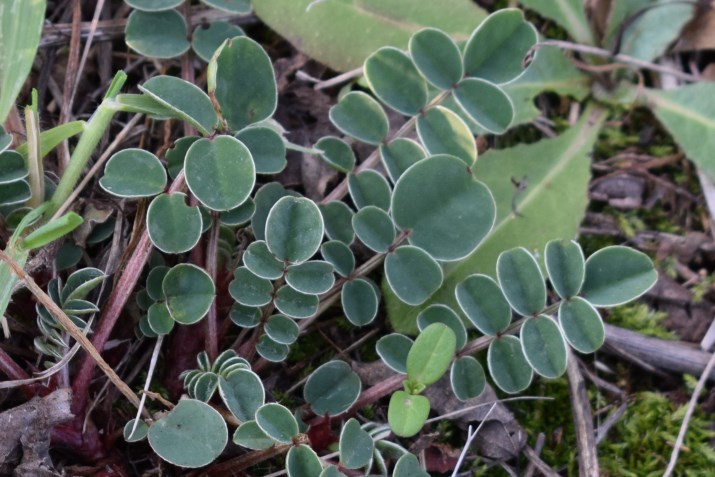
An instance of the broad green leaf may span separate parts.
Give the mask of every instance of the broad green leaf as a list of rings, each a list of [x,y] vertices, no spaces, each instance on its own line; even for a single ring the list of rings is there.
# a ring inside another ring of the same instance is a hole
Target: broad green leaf
[[[175,323],[165,303],[155,303],[148,308],[147,319],[149,326],[152,330],[152,331],[158,335],[165,335],[171,332]]]
[[[422,303],[441,286],[443,279],[443,273],[439,264],[424,250],[415,246],[403,245],[388,254],[384,265],[385,277],[392,291],[404,302],[411,305],[418,305]]]
[[[270,362],[282,362],[287,358],[289,351],[289,346],[272,340],[267,334],[260,337],[260,338],[256,346],[256,350],[261,357]]]
[[[268,304],[272,298],[273,286],[269,280],[260,277],[245,267],[240,267],[234,271],[234,279],[229,286],[229,292],[234,299],[239,303],[245,306],[254,307],[262,306]]]
[[[148,12],[157,12],[166,10],[170,10],[182,4],[185,0],[124,0],[126,4],[135,9]]]
[[[233,436],[233,442],[238,445],[253,450],[263,450],[272,447],[275,443],[275,441],[264,433],[255,421],[248,421],[241,424],[235,432]]]
[[[321,247],[321,254],[325,260],[331,264],[339,275],[346,277],[355,270],[355,258],[349,247],[343,243],[338,241],[330,241],[324,243]]]
[[[374,288],[367,280],[358,278],[359,279],[350,280],[344,284],[341,290],[341,303],[346,317],[354,326],[364,326],[372,322],[377,315],[379,303],[379,298]]]
[[[426,386],[432,384],[441,378],[453,360],[456,349],[456,336],[449,326],[440,323],[433,323],[423,330],[417,337],[408,354],[406,364],[408,379],[413,383]]]
[[[357,419],[351,418],[343,426],[340,434],[339,443],[340,462],[343,467],[349,469],[358,469],[364,467],[369,464],[373,456],[374,444],[372,438],[368,432],[362,429]]]
[[[0,205],[9,205],[22,204],[31,198],[32,195],[29,184],[24,180],[20,180],[6,184],[0,184]]]
[[[546,304],[546,289],[543,276],[538,263],[532,254],[524,248],[520,247],[503,252],[497,260],[497,274],[500,287],[506,299],[515,311],[524,316],[535,315],[542,311]]]
[[[247,14],[251,12],[251,0],[201,0],[201,2],[214,8],[230,13]]]
[[[202,230],[202,223],[201,214],[198,207],[191,207],[185,204],[186,195],[182,193],[162,194],[153,199],[147,210],[147,226],[148,234],[155,247],[166,253],[182,253],[192,249],[199,241]]]
[[[139,420],[139,421],[135,429],[135,419],[131,419],[133,420],[128,421],[123,430],[123,436],[126,442],[138,442],[146,438],[148,433],[149,427],[143,420]],[[134,432],[131,431],[134,429]]]
[[[315,145],[315,148],[322,151],[320,157],[328,163],[333,168],[340,172],[347,173],[351,172],[355,168],[356,160],[355,155],[351,147],[345,141],[333,136],[322,137]]]
[[[286,278],[286,283],[299,292],[308,294],[317,295],[323,294],[329,290],[335,282],[334,269],[332,265],[325,261],[314,260],[291,266],[287,269]]]
[[[254,197],[255,207],[255,211],[251,220],[251,225],[254,235],[257,240],[265,240],[265,226],[268,215],[271,209],[280,198],[290,195],[293,195],[292,191],[288,191],[279,183],[275,182],[271,182],[261,187],[256,193]]]
[[[200,138],[196,136],[186,136],[188,137],[183,137],[175,141],[173,145],[165,154],[167,162],[167,169],[171,177],[175,178],[183,168],[186,154],[191,145]]]
[[[22,155],[15,151],[5,151],[0,154],[0,184],[8,184],[26,178],[28,174],[27,166],[25,164],[25,160]]]
[[[546,246],[544,256],[545,265],[552,285],[561,298],[568,299],[579,293],[585,277],[585,266],[583,253],[578,243],[574,241],[558,240],[552,240]]]
[[[480,395],[484,390],[486,386],[486,377],[482,366],[473,356],[464,356],[454,361],[451,368],[450,375],[450,381],[452,389],[456,397],[461,401],[467,401]]]
[[[587,259],[585,267],[585,278],[582,290],[582,296],[593,305],[597,307],[611,307],[626,303],[637,298],[646,292],[656,283],[658,275],[650,258],[642,252],[623,246],[611,246],[599,250]]]
[[[219,392],[222,399],[226,406],[236,418],[242,422],[253,420],[257,410],[265,403],[265,391],[261,379],[253,372],[247,369],[240,369],[226,378],[222,377],[219,378]]]
[[[323,237],[323,218],[317,205],[307,198],[285,197],[279,200],[271,209],[267,219],[266,228],[266,242],[270,251],[280,260],[293,263],[298,263],[306,261],[315,254],[319,247]]]
[[[401,390],[392,394],[388,409],[388,422],[393,433],[398,436],[403,437],[411,437],[418,433],[422,428],[429,414],[430,408],[430,403],[427,397],[419,395],[413,395]],[[401,475],[413,477],[414,473],[405,473]],[[393,475],[398,475],[396,471]]]
[[[529,9],[534,10],[542,16],[553,21],[566,30],[577,43],[594,44],[593,36],[590,25],[586,17],[585,8],[584,3],[580,0],[521,0],[520,3]]]
[[[286,153],[286,148],[281,135],[271,128],[265,127],[252,127],[242,130],[234,136],[245,145],[249,150],[255,164],[256,173],[261,174],[276,174],[282,171],[287,166]]]
[[[359,209],[371,205],[376,206],[386,211],[389,210],[390,205],[391,193],[390,187],[386,179],[379,173],[374,170],[367,169],[355,174],[348,175],[348,188],[352,199],[355,205]]]
[[[449,90],[462,79],[463,73],[462,56],[458,46],[447,34],[440,30],[432,28],[426,28],[412,35],[409,42],[409,49],[412,60],[425,78],[433,85],[442,90]]]
[[[202,134],[207,135],[211,134],[216,126],[218,118],[209,97],[199,88],[193,84],[176,77],[161,75],[152,78],[138,87],[142,92],[150,96],[159,103],[173,111],[176,116],[197,128]]]
[[[284,270],[284,264],[273,255],[268,248],[264,240],[258,240],[251,243],[246,249],[242,257],[244,265],[254,274],[264,279],[275,280],[283,276]]]
[[[587,193],[590,174],[590,153],[605,116],[603,111],[588,109],[576,125],[559,137],[503,150],[486,152],[475,164],[474,174],[490,188],[497,205],[496,221],[490,234],[472,255],[458,263],[445,265],[445,283],[422,307],[406,307],[390,293],[385,293],[388,315],[395,330],[412,334],[416,333],[416,317],[423,308],[434,303],[443,303],[456,308],[454,291],[457,284],[472,274],[481,273],[494,277],[497,257],[503,251],[519,246],[532,250],[542,250],[549,240],[575,236],[587,205]],[[517,191],[509,177],[520,179],[526,177],[527,187],[523,192]],[[435,181],[417,190],[424,196],[425,191],[435,187]],[[435,197],[435,201],[443,200],[443,195]],[[396,187],[396,196],[400,187]]]
[[[454,91],[454,96],[457,102],[471,119],[480,127],[488,132],[495,134],[502,134],[509,128],[514,117],[514,105],[506,93],[497,85],[478,78],[467,78],[459,83]]]
[[[68,213],[41,226],[25,237],[22,242],[22,247],[27,250],[30,250],[42,247],[47,244],[56,240],[72,231],[78,227],[83,223],[83,218],[74,212],[68,212]]]
[[[428,153],[432,155],[443,154],[448,154],[459,158],[469,166],[473,165],[477,158],[477,151],[474,137],[467,124],[454,112],[442,106],[435,106],[417,118],[417,130],[420,140]]]
[[[276,293],[274,299],[276,308],[282,313],[291,317],[299,319],[312,317],[317,312],[319,303],[319,298],[315,295],[302,293],[287,285],[280,288]]]
[[[309,447],[304,444],[300,444],[290,448],[287,454],[286,461],[286,469],[288,477],[319,477],[322,471],[322,465],[320,460],[316,453]]]
[[[253,6],[259,18],[304,53],[338,71],[347,71],[362,66],[364,60],[380,47],[389,45],[406,49],[410,35],[428,25],[443,30],[458,41],[466,40],[469,35],[486,16],[485,11],[469,0],[442,0],[438,2],[422,2],[416,3],[412,0],[328,1],[299,0],[253,0]]]
[[[261,316],[261,309],[258,307],[252,307],[243,305],[239,303],[234,303],[231,309],[229,316],[232,322],[238,326],[245,328],[252,328],[260,324]]]
[[[605,331],[603,322],[597,310],[587,301],[579,297],[574,297],[569,300],[563,301],[559,307],[558,317],[560,326],[565,338],[573,348],[582,353],[592,353],[598,350],[603,344],[605,340]]]
[[[183,399],[171,410],[167,416],[154,423],[150,428],[148,434],[149,443],[154,451],[163,459],[176,466],[188,468],[197,468],[208,464],[216,459],[224,449],[228,440],[228,434],[226,424],[220,414],[209,405],[200,401],[192,399]]]
[[[309,376],[304,388],[304,398],[310,405],[315,414],[321,416],[325,415],[336,416],[346,411],[355,403],[361,392],[361,382],[357,374],[353,372],[348,364],[343,361],[329,361],[318,368]]]
[[[375,347],[377,353],[385,364],[394,371],[405,375],[407,371],[406,365],[407,357],[413,344],[413,340],[404,335],[396,333],[391,333],[380,338],[377,342]]]
[[[696,12],[693,4],[674,2],[667,0],[655,0],[655,4],[641,12],[624,28],[620,43],[620,53],[649,62],[655,60],[666,52],[668,46],[680,37],[681,30],[691,19]]]
[[[522,326],[520,334],[521,344],[525,357],[531,366],[539,375],[549,378],[556,378],[560,376],[566,371],[567,361],[567,347],[558,325],[553,319],[545,315],[527,319]]]
[[[265,434],[281,444],[288,444],[292,443],[292,439],[299,434],[297,421],[288,408],[276,403],[268,403],[257,409],[255,422],[258,426]]]
[[[494,339],[490,344],[487,355],[487,360],[490,373],[494,381],[500,389],[509,394],[514,394],[523,391],[530,385],[533,374],[532,368],[529,364],[524,355],[520,340],[516,337],[507,335]]]
[[[511,321],[511,309],[499,286],[490,276],[476,274],[467,277],[455,287],[455,293],[456,299],[461,309],[473,325],[482,333],[489,336],[496,336],[507,329]]]
[[[239,131],[247,126],[272,117],[277,105],[277,88],[272,63],[264,49],[255,41],[245,36],[240,36],[226,41],[210,61],[208,69],[208,91],[218,105],[220,115],[226,122],[230,130]]]
[[[295,322],[295,321],[283,315],[274,315],[269,317],[264,326],[265,333],[274,341],[280,344],[289,345],[295,342],[301,330]]]
[[[446,305],[432,305],[426,308],[418,315],[417,320],[418,329],[422,331],[430,325],[434,323],[441,323],[449,327],[455,335],[456,341],[456,349],[460,349],[467,343],[467,332],[463,322],[455,312]]]
[[[440,155],[424,159],[413,166],[402,175],[395,186],[391,207],[395,223],[401,229],[410,231],[409,240],[411,244],[421,248],[438,260],[458,260],[472,253],[492,228],[496,211],[492,194],[486,186],[474,178],[462,160],[452,156]]]
[[[342,201],[332,201],[325,204],[321,204],[319,208],[324,221],[325,231],[327,237],[334,241],[338,241],[348,246],[354,241],[355,235],[352,225],[352,218],[354,213],[350,207]]]
[[[191,264],[178,264],[167,273],[163,281],[163,288],[167,306],[174,320],[182,324],[192,324],[197,322],[206,315],[214,299],[215,289],[212,279],[203,269]]]
[[[143,55],[158,58],[171,58],[181,55],[189,49],[190,45],[187,39],[188,34],[186,24],[181,14],[175,10],[150,13],[136,10],[129,15],[125,29],[125,41],[130,48]]]
[[[684,151],[687,157],[711,176],[715,177],[715,159],[711,153],[715,147],[715,117],[713,113],[715,109],[715,84],[707,81],[691,84],[669,91],[645,89],[645,97],[658,119],[666,128]]]
[[[367,58],[364,65],[364,75],[370,87],[376,96],[389,107],[406,116],[413,116],[418,114],[426,105],[428,101],[427,84],[410,57],[403,50],[388,46],[379,49]]]
[[[0,60],[0,124],[4,124],[8,114],[24,84],[31,70],[43,29],[46,6],[46,0],[5,0],[0,5]]]
[[[518,77],[523,71],[522,64],[527,53],[538,41],[538,34],[534,26],[525,20],[521,11],[516,9],[502,9],[490,15],[474,32],[467,43],[464,52],[464,69],[467,76],[480,78],[497,84],[511,81]]]
[[[251,154],[245,145],[231,136],[219,136],[213,139],[200,139],[192,144],[187,152],[185,160],[185,171],[187,186],[200,202],[210,209],[217,211],[226,211],[236,208],[248,199],[255,183],[255,168]]]
[[[429,477],[429,474],[422,469],[416,456],[406,452],[397,462],[393,473],[393,477]]]
[[[329,112],[330,121],[343,133],[365,143],[378,146],[387,136],[389,129],[388,119],[381,105],[375,99],[363,92],[353,91],[342,97],[337,104],[332,107]]]
[[[363,244],[374,251],[380,253],[386,253],[395,240],[396,236],[395,227],[389,215],[383,209],[370,205],[361,209],[353,216],[352,223],[353,228],[357,236]]]
[[[397,138],[387,144],[380,145],[379,150],[382,162],[392,182],[395,183],[408,168],[426,156],[425,152],[420,145],[416,141],[406,138]]]
[[[167,176],[165,168],[154,154],[140,149],[130,148],[115,153],[106,164],[103,177],[99,181],[100,187],[109,193],[118,197],[133,198],[153,196],[163,192],[167,181]]]
[[[231,38],[244,35],[244,31],[239,27],[223,21],[214,21],[207,26],[203,25],[199,25],[194,29],[191,46],[195,53],[204,61],[209,62],[217,49],[221,46],[224,41]]]

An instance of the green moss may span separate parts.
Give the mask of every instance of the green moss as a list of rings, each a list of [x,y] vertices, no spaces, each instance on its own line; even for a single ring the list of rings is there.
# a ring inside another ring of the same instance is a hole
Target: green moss
[[[663,339],[675,339],[676,337],[672,332],[664,328],[661,323],[667,317],[667,313],[651,310],[647,305],[640,303],[634,303],[617,307],[611,310],[608,322],[617,326],[637,331],[643,334]]]

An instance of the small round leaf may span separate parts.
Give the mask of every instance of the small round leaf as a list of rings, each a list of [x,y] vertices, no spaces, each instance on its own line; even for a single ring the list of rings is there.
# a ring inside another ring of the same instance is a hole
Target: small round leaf
[[[304,389],[304,398],[310,405],[315,414],[321,416],[327,414],[331,416],[336,416],[348,410],[357,399],[361,391],[361,382],[357,374],[353,372],[348,364],[342,361],[331,361],[322,365],[311,374],[306,382]]]
[[[190,45],[187,39],[187,27],[182,15],[175,10],[171,10],[159,12],[146,12],[135,10],[129,16],[125,29],[125,40],[128,46],[142,55],[158,58],[172,58],[180,55],[188,50]]]
[[[191,145],[200,138],[196,136],[186,136],[188,137],[183,137],[175,141],[173,145],[165,154],[167,162],[167,169],[169,174],[172,178],[176,178],[179,173],[183,169],[186,153]]]
[[[207,26],[199,25],[194,29],[191,46],[196,54],[205,61],[209,62],[216,51],[222,44],[226,40],[235,37],[244,35],[244,31],[239,27],[223,21],[214,21]]]
[[[387,117],[381,105],[370,96],[362,92],[349,92],[338,103],[330,109],[329,116],[332,123],[343,133],[367,144],[378,145],[385,139],[389,130],[389,125]]]
[[[428,103],[427,84],[408,55],[404,51],[388,46],[379,49],[367,58],[364,64],[364,74],[372,90],[379,99],[394,110],[406,116],[415,116]]]
[[[346,318],[355,326],[364,326],[372,322],[377,315],[379,302],[378,296],[372,285],[366,279],[355,279],[349,281],[343,285],[341,292],[341,301]]]
[[[254,200],[249,197],[247,200],[237,207],[228,211],[222,212],[220,215],[220,220],[222,224],[230,226],[236,226],[243,225],[250,221],[255,213],[256,207]]]
[[[273,129],[268,127],[249,127],[236,134],[235,138],[242,142],[250,151],[258,174],[277,174],[284,170],[287,164],[286,155],[286,147],[280,134]]]
[[[271,209],[281,198],[292,194],[283,187],[280,183],[274,182],[270,182],[259,189],[254,196],[255,210],[251,219],[251,225],[254,235],[257,240],[265,240],[265,230],[267,217]]]
[[[585,276],[585,266],[583,253],[578,243],[574,241],[558,240],[553,240],[546,245],[544,257],[550,281],[555,291],[564,299],[568,299],[578,294],[582,286]]]
[[[301,330],[295,322],[295,321],[283,315],[273,315],[266,321],[264,329],[266,334],[274,341],[280,344],[289,345],[295,342]]]
[[[322,465],[320,460],[316,453],[308,446],[302,444],[291,447],[288,452],[286,459],[286,469],[288,477],[319,477],[322,471]]]
[[[272,340],[267,334],[260,337],[260,338],[256,346],[256,350],[261,357],[270,362],[282,362],[287,358],[289,351],[289,346]]]
[[[315,295],[304,294],[287,285],[282,287],[276,292],[274,300],[276,308],[282,313],[296,319],[308,318],[314,315],[317,311],[319,303],[319,298]]]
[[[349,247],[342,242],[338,241],[330,241],[324,243],[321,247],[321,254],[326,261],[332,264],[336,272],[341,276],[346,277],[355,270],[355,258]]]
[[[273,256],[265,242],[266,241],[258,240],[250,244],[246,249],[242,257],[244,265],[252,272],[259,277],[270,280],[275,280],[283,276],[284,270],[283,271],[284,264]]]
[[[526,249],[519,247],[501,253],[497,260],[497,274],[500,286],[506,299],[515,311],[524,316],[536,315],[542,311],[546,303],[546,290],[543,276],[536,260]]]
[[[222,399],[226,406],[237,419],[243,422],[254,420],[256,412],[265,402],[265,391],[261,379],[253,372],[247,369],[239,369],[226,378],[222,377],[219,378],[219,392]]]
[[[14,151],[11,150],[0,153],[0,184],[6,184],[18,181],[27,177],[28,175],[28,170],[22,155]]]
[[[402,374],[406,374],[407,370],[406,364],[408,354],[414,342],[408,337],[404,335],[396,333],[392,333],[382,337],[376,342],[376,351],[384,363],[391,369]]]
[[[525,357],[534,370],[539,374],[547,378],[555,378],[560,376],[565,372],[567,364],[567,351],[566,344],[559,328],[555,321],[546,315],[528,319],[522,326],[520,336]]]
[[[344,141],[336,137],[330,136],[321,138],[315,145],[315,148],[322,151],[320,157],[328,163],[328,164],[339,172],[348,173],[354,169],[356,162],[355,154],[350,146]]]
[[[229,292],[234,299],[239,303],[245,306],[252,307],[259,307],[267,304],[272,300],[273,285],[269,280],[260,277],[256,275],[246,267],[239,267],[234,273],[234,279],[229,285]]]
[[[255,421],[248,421],[242,423],[233,435],[233,442],[238,445],[253,450],[263,450],[272,447],[275,443],[275,441],[265,434],[257,424]]]
[[[396,138],[389,143],[380,145],[379,151],[382,162],[392,182],[395,183],[407,169],[420,160],[426,157],[426,153],[416,141],[406,138]]]
[[[372,459],[374,447],[374,443],[369,433],[362,428],[356,419],[351,418],[344,424],[340,434],[339,443],[339,448],[340,460],[342,467],[349,469],[358,469],[367,466]]]
[[[452,361],[456,350],[456,338],[454,333],[448,326],[441,323],[434,323],[421,331],[411,348],[407,358],[407,376],[413,383],[427,386],[439,380],[448,368]]]
[[[260,407],[256,412],[256,423],[261,430],[269,437],[282,444],[290,444],[295,436],[299,434],[298,424],[295,418],[288,408],[276,403],[269,403]]]
[[[488,81],[476,78],[468,78],[460,82],[454,92],[454,96],[457,102],[466,114],[480,127],[493,134],[502,134],[508,129],[514,117],[514,106],[511,100],[502,88]]]
[[[149,12],[154,12],[170,10],[182,4],[185,0],[124,0],[128,5],[134,9]]]
[[[429,474],[422,469],[416,456],[410,453],[405,453],[397,462],[392,477],[429,477]]]
[[[326,235],[332,240],[339,241],[346,245],[350,245],[353,241],[355,236],[352,226],[352,218],[354,214],[348,205],[341,201],[332,201],[325,204],[321,204],[319,208],[324,221],[325,231]]]
[[[239,303],[234,303],[231,309],[229,316],[232,322],[238,326],[244,328],[252,328],[257,326],[260,324],[261,316],[261,311],[259,307],[252,307],[243,305]]]
[[[180,264],[173,267],[166,275],[163,282],[163,288],[166,299],[166,305],[172,317],[181,324],[192,324],[197,322],[206,315],[214,299],[215,293],[215,288],[210,276],[203,269],[191,264]]]
[[[513,336],[503,336],[492,341],[488,349],[487,360],[490,373],[497,386],[505,392],[510,394],[514,394],[522,391],[530,385],[533,374],[532,368],[529,364],[524,355],[520,340]]]
[[[301,293],[319,295],[328,291],[335,284],[334,268],[329,262],[314,260],[295,265],[290,266],[287,271],[285,279],[290,286]]]
[[[165,335],[171,332],[174,326],[175,322],[172,318],[165,303],[155,303],[149,307],[147,315],[148,324],[152,331],[158,335]]]
[[[482,366],[473,356],[464,356],[454,361],[450,374],[450,380],[452,389],[456,397],[461,401],[467,401],[480,395],[484,390],[486,386],[486,377]]]
[[[611,246],[600,250],[589,257],[585,265],[585,279],[582,289],[582,296],[596,307],[611,307],[626,303],[637,298],[646,292],[656,283],[658,276],[652,262],[648,256],[631,248],[622,246]]]
[[[371,205],[376,206],[386,211],[389,210],[390,204],[391,192],[390,187],[386,179],[376,171],[368,169],[348,176],[348,188],[352,199],[358,209]]]
[[[495,336],[506,329],[511,321],[511,309],[499,286],[492,278],[485,275],[475,274],[468,277],[458,284],[455,290],[456,299],[460,307],[472,324],[482,333],[489,336]]]
[[[439,89],[446,90],[450,89],[459,82],[463,75],[462,55],[456,43],[443,31],[433,28],[425,28],[412,35],[409,42],[409,49],[412,59],[419,70],[430,83]]]
[[[605,340],[605,332],[604,325],[599,313],[589,302],[579,297],[574,297],[568,300],[563,301],[559,307],[558,317],[560,326],[566,339],[573,348],[582,353],[592,353],[598,350],[603,344]]]
[[[415,395],[409,394],[404,391],[396,391],[391,397],[388,409],[388,422],[393,433],[398,436],[403,437],[411,437],[418,433],[422,428],[429,414],[430,408],[430,402],[426,397],[419,395]],[[404,477],[416,475],[411,473],[403,473]]]
[[[126,442],[138,442],[146,438],[148,433],[149,429],[148,425],[142,420],[139,421],[135,429],[134,424],[136,420],[132,418],[125,426],[123,430],[123,436]],[[131,430],[134,429],[134,432]]]
[[[454,112],[442,106],[437,106],[430,109],[417,118],[417,130],[419,137],[427,152],[433,155],[440,154],[448,154],[459,158],[469,166],[473,165],[477,158],[477,150],[474,136],[466,123]]]
[[[322,240],[324,231],[323,219],[319,209],[315,203],[306,198],[284,197],[275,204],[268,215],[266,226],[266,240],[269,250],[279,259],[287,262],[298,263],[308,260],[318,249]]]
[[[405,245],[399,247],[386,256],[384,268],[386,278],[390,288],[401,301],[410,305],[419,305],[429,298],[441,285],[443,280],[443,273],[439,264],[426,252],[422,249],[414,246]]]
[[[186,195],[182,193],[162,194],[154,198],[148,208],[147,215],[147,228],[149,237],[154,245],[163,252],[176,254],[185,252],[192,249],[199,241],[202,229],[202,220],[199,208],[186,205]]]
[[[218,119],[210,99],[200,88],[191,83],[176,77],[160,75],[152,78],[138,87],[141,91],[175,113],[177,117],[189,123],[198,129],[203,135],[209,135],[214,130]]]
[[[371,205],[362,208],[352,217],[352,226],[357,236],[361,242],[374,251],[380,253],[386,253],[395,240],[396,236],[395,227],[389,215],[382,209]]]
[[[167,180],[166,170],[157,157],[150,152],[139,149],[129,148],[114,154],[106,164],[104,174],[99,183],[102,189],[115,196],[127,198],[147,197],[163,193]]]
[[[250,0],[200,0],[205,4],[217,9],[230,13],[247,14],[251,12],[251,4]]]
[[[417,315],[417,325],[420,331],[423,330],[433,323],[441,323],[448,326],[454,332],[456,339],[456,348],[460,349],[467,343],[467,332],[463,322],[455,312],[447,306],[442,304],[437,304],[429,306]]]

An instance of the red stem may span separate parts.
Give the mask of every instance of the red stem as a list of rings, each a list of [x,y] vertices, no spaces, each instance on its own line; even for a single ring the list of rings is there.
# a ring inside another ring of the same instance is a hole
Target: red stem
[[[220,225],[217,214],[213,212],[212,217],[212,225],[207,246],[206,257],[206,270],[215,285],[217,281],[218,240],[219,240]],[[206,321],[205,347],[211,361],[215,360],[218,355],[218,339],[217,316],[217,298],[215,298],[210,307]]]

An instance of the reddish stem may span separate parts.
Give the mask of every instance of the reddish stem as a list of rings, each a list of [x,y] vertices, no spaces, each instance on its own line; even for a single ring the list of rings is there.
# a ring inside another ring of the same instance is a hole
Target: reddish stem
[[[220,227],[217,214],[213,212],[212,222],[213,222],[208,241],[206,255],[206,270],[215,285],[217,282],[217,272],[218,246]],[[211,361],[215,360],[218,355],[218,338],[217,315],[217,298],[214,298],[209,310],[206,323],[205,347]]]

